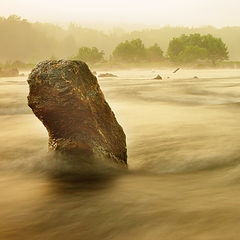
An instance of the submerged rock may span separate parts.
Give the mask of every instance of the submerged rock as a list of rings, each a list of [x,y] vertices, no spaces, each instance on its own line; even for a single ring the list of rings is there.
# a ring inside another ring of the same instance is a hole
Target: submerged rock
[[[84,62],[78,61],[62,60],[52,61],[48,60],[40,63],[33,69],[28,78],[29,88],[28,105],[47,129],[49,136],[49,149],[80,160],[95,161],[102,161],[106,162],[117,163],[123,166],[127,166],[126,137],[121,126],[118,123],[114,115],[106,101],[95,77]]]
[[[196,76],[194,76],[193,79],[200,79]]]
[[[162,78],[159,74],[154,78],[152,79],[156,80],[162,80]]]
[[[103,74],[99,74],[98,77],[116,77],[118,76],[111,73],[101,73]]]

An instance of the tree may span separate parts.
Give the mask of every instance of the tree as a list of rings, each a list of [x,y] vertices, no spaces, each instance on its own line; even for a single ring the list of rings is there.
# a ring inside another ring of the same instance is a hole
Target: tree
[[[18,60],[35,62],[35,61],[49,57],[49,52],[55,52],[53,51],[58,45],[58,41],[54,38],[48,36],[40,31],[38,31],[34,28],[32,23],[28,22],[27,20],[15,15],[11,15],[7,18],[0,17],[0,32],[5,34],[1,34],[0,43],[0,57],[1,61],[13,61]]]
[[[215,38],[211,35],[209,34],[205,36],[203,36],[203,45],[204,47],[207,51],[207,59],[209,59],[214,64],[219,60],[227,60],[228,58],[228,50],[226,44],[220,39],[222,38]]]
[[[81,60],[88,63],[93,64],[104,60],[103,55],[104,57],[104,51],[100,51],[95,47],[90,48],[88,47],[81,47],[80,49],[79,47],[78,54],[73,58],[76,60]]]
[[[127,41],[119,43],[113,52],[113,59],[118,60],[116,61],[132,62],[151,61],[149,62],[155,61],[159,61],[163,59],[163,52],[159,46],[157,43],[156,45],[156,43],[148,48],[146,48],[141,39],[138,38],[131,41],[125,40]]]
[[[162,50],[156,42],[155,44],[146,49],[147,55],[147,59],[152,62],[153,61],[159,61],[163,60],[164,56],[163,58],[163,52]]]
[[[217,61],[224,60],[228,60],[228,52],[226,44],[220,38],[216,38],[209,34],[207,35],[193,34],[187,35],[182,34],[179,38],[173,38],[169,43],[167,54],[170,58],[171,61],[176,62],[181,62],[186,63],[195,62],[199,60],[206,60],[211,61],[214,65]]]
[[[126,40],[126,41],[119,44],[117,46],[114,50],[112,56],[113,54],[113,59],[122,61],[129,62],[133,61],[138,62],[144,60],[146,56],[146,50],[144,44],[143,44],[141,39],[138,38],[131,41]]]

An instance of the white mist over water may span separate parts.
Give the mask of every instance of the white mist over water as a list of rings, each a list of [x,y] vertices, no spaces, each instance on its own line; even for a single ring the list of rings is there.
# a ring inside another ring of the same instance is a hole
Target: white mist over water
[[[205,239],[239,239],[240,201],[239,187],[240,173],[239,159],[240,145],[240,113],[239,109],[240,95],[240,70],[181,70],[174,75],[171,70],[147,70],[115,71],[119,78],[100,78],[99,82],[107,100],[127,135],[129,171],[103,169],[99,166],[78,166],[74,163],[63,160],[56,160],[47,155],[47,131],[27,106],[26,97],[29,92],[25,77],[0,79],[0,121],[1,125],[0,140],[0,187],[1,191],[0,204],[0,239],[29,239],[33,240],[52,239],[81,239],[85,240],[112,239],[175,239]],[[158,74],[162,75],[165,80],[151,80]],[[192,78],[198,75],[198,79]]]

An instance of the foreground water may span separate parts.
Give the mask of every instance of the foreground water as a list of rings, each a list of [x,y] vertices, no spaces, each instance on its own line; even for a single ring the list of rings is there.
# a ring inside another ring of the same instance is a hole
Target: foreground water
[[[173,75],[170,70],[158,71],[125,71],[117,72],[118,78],[98,79],[101,87],[118,120],[127,134],[129,171],[105,169],[100,166],[80,166],[76,163],[52,158],[47,153],[47,132],[27,106],[26,99],[28,89],[25,78],[0,78],[0,85],[0,147],[0,239],[27,240],[75,239],[88,240],[128,239],[153,240],[157,239],[172,240],[184,239],[197,240],[215,239],[220,240],[240,239],[240,105],[240,70],[181,70]],[[164,77],[164,81],[150,80],[158,73]],[[198,75],[198,79],[192,78]]]

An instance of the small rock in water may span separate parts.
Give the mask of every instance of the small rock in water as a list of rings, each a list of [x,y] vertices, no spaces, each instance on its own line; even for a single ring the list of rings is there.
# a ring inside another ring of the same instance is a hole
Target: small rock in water
[[[159,74],[154,78],[152,79],[156,80],[162,80],[162,78]]]
[[[19,72],[17,68],[3,69],[0,68],[0,77],[15,77],[19,76]]]
[[[80,61],[60,60],[48,60],[40,63],[33,69],[28,78],[29,89],[28,104],[34,113],[47,129],[49,136],[49,149],[62,154],[73,157],[81,161],[98,162],[109,163],[120,166],[127,167],[126,137],[121,126],[118,123],[113,112],[106,101],[95,76],[90,71],[86,63]]]
[[[118,76],[111,73],[101,73],[103,74],[99,74],[98,77],[116,77]]]
[[[194,76],[193,79],[200,79],[196,76]]]

